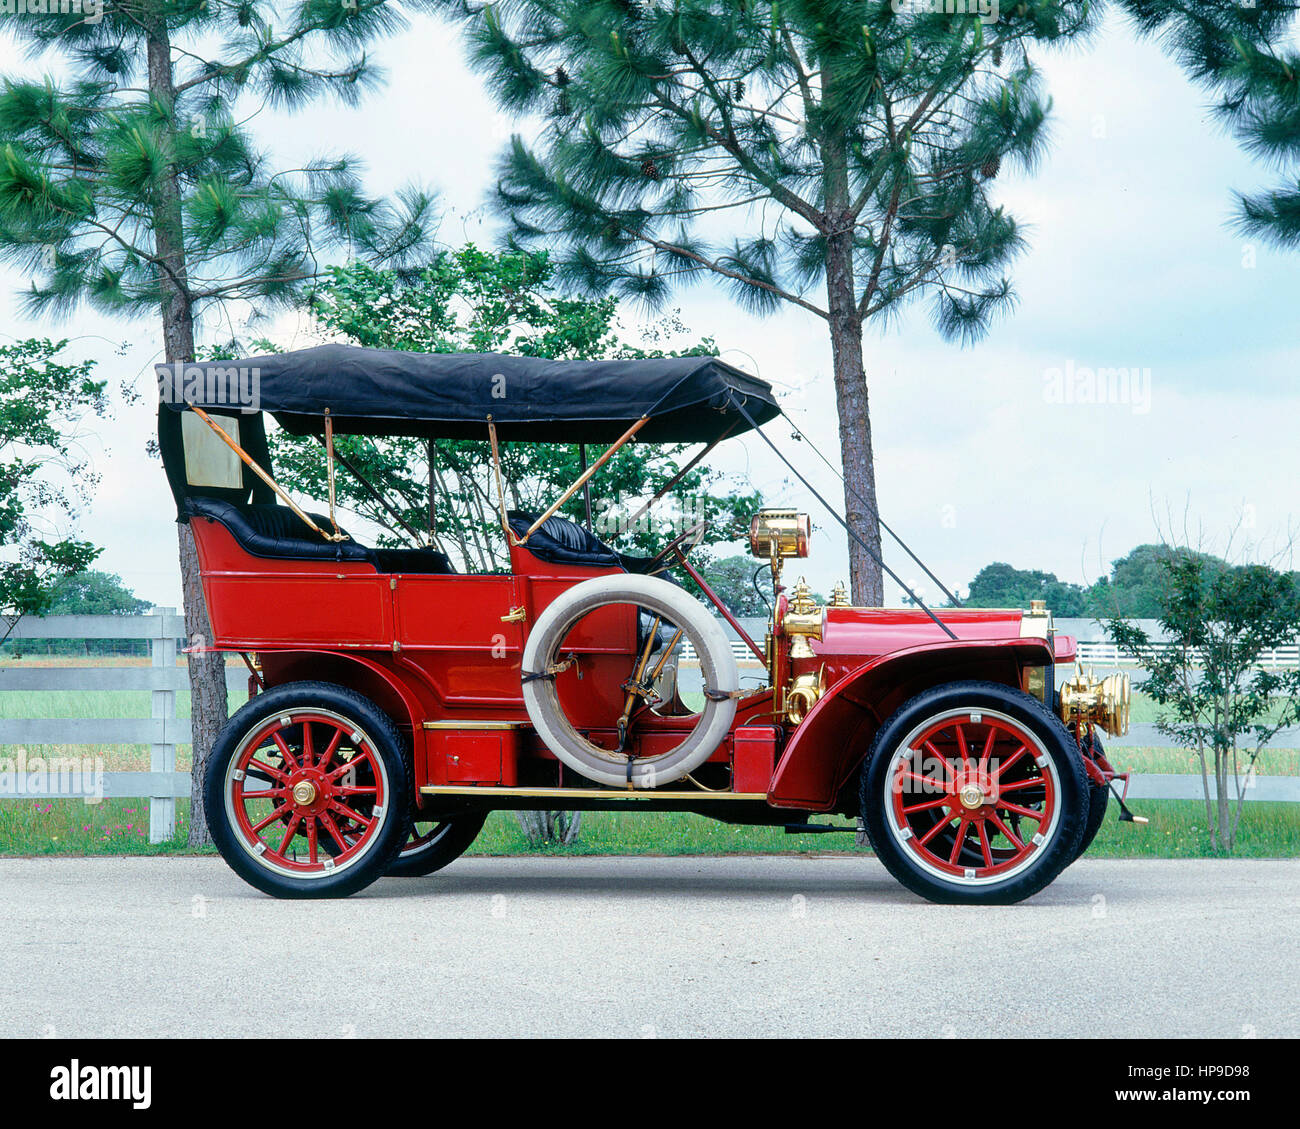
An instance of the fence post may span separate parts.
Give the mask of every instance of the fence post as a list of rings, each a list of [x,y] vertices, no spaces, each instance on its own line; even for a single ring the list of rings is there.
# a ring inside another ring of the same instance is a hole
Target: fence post
[[[149,797],[149,841],[154,844],[169,841],[175,835],[175,797]],[[152,692],[152,719],[164,721],[164,738],[173,738],[176,726],[175,690],[155,688]],[[175,668],[177,655],[176,640],[168,636],[164,621],[150,641],[152,667],[166,669]],[[166,740],[161,743],[153,743],[151,750],[151,772],[169,781],[176,768],[176,746],[174,741]],[[175,615],[175,608],[154,607],[149,614],[161,617]]]

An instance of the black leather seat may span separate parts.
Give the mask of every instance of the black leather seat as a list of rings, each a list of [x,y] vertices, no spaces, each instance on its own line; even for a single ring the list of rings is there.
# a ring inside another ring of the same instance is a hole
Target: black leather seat
[[[642,558],[619,553],[578,523],[558,515],[549,518],[531,535],[523,546],[535,556],[548,563],[610,568],[615,567],[627,572],[644,574],[651,570],[652,558]],[[509,511],[507,518],[511,531],[518,537],[523,537],[539,516],[523,511]]]
[[[236,505],[220,499],[191,496],[186,499],[185,510],[190,519],[201,518],[222,523],[249,554],[265,558],[355,561],[369,562],[381,572],[432,573],[454,573],[447,556],[433,549],[373,549],[362,545],[343,531],[347,539],[339,542],[327,541],[314,532],[288,507],[275,504],[256,504]],[[328,516],[308,512],[308,516],[322,529],[329,530],[331,526]]]

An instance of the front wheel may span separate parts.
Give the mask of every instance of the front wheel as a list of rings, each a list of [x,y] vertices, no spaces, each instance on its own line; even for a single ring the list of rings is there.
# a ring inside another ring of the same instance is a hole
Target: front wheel
[[[226,862],[247,882],[265,893],[284,898],[343,897],[363,888],[385,873],[409,837],[412,802],[410,771],[398,730],[375,704],[354,691],[329,683],[304,681],[282,685],[254,697],[231,718],[217,740],[204,771],[204,803],[213,840]]]
[[[1052,714],[1029,695],[996,682],[954,682],[920,693],[902,706],[877,732],[862,775],[861,812],[875,853],[905,887],[930,900],[943,903],[1014,904],[1046,887],[1076,856],[1088,811],[1087,778],[1073,741]]]

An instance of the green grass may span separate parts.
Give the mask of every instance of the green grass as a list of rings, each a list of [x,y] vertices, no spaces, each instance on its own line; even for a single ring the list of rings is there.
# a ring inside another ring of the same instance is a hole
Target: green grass
[[[692,855],[860,853],[851,835],[786,835],[781,828],[734,826],[682,813],[584,812],[580,838],[573,846],[530,850],[511,812],[494,812],[469,854],[482,856],[555,855]],[[75,800],[32,801],[14,800],[0,803],[0,856],[81,856],[170,855],[187,853],[188,801],[178,801],[177,836],[167,844],[151,845],[147,842],[148,801],[108,800],[90,807]],[[1134,808],[1152,821],[1145,825],[1119,824],[1113,808],[1088,855],[1092,858],[1198,858],[1215,856],[1205,829],[1205,810],[1199,801],[1137,801]],[[1300,804],[1247,803],[1235,855],[1244,858],[1300,858]]]

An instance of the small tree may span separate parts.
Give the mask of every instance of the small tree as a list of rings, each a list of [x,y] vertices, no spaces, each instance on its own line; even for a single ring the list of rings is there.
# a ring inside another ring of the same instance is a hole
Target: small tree
[[[1168,646],[1153,648],[1147,633],[1128,620],[1113,618],[1106,624],[1111,637],[1130,658],[1146,667],[1148,677],[1139,685],[1162,709],[1159,730],[1196,750],[1200,762],[1208,829],[1216,849],[1229,853],[1234,845],[1246,794],[1260,755],[1279,730],[1300,720],[1300,670],[1273,670],[1260,665],[1268,651],[1294,642],[1300,633],[1300,585],[1295,574],[1284,574],[1266,565],[1232,565],[1186,549],[1167,547],[1160,564],[1165,583],[1159,624],[1168,637]]]
[[[106,414],[105,383],[93,379],[93,361],[71,362],[59,359],[67,342],[34,339],[0,346],[0,551],[0,615],[6,618],[0,642],[8,638],[21,615],[48,613],[62,578],[85,570],[102,551],[89,543],[67,536],[60,526],[72,521],[91,496],[98,479],[80,445],[79,423],[88,415]]]
[[[466,21],[471,54],[504,108],[540,116],[546,127],[533,147],[516,138],[503,160],[498,198],[520,244],[558,248],[562,281],[601,296],[612,292],[657,304],[677,285],[711,276],[728,285],[740,304],[763,313],[791,304],[824,320],[831,348],[848,521],[858,539],[848,544],[854,600],[872,606],[884,602],[863,327],[896,319],[908,301],[929,294],[937,327],[948,338],[971,341],[1013,300],[1003,269],[1023,246],[1022,230],[993,200],[992,181],[1010,164],[1031,165],[1042,152],[1047,105],[1029,49],[1077,39],[1092,26],[1087,0],[1019,0],[999,8],[905,0],[525,0],[505,4],[444,0],[442,6]]]
[[[1300,48],[1296,47],[1300,24],[1300,10],[1294,0],[1121,0],[1141,31],[1158,39],[1193,79],[1220,97],[1213,108],[1249,153],[1290,169],[1284,181],[1274,189],[1249,195],[1237,194],[1236,226],[1243,232],[1284,249],[1300,249],[1300,91]]]
[[[3,28],[35,53],[55,52],[76,78],[4,81],[0,96],[0,255],[31,273],[27,302],[35,311],[64,315],[82,301],[113,314],[152,315],[160,328],[163,358],[171,364],[195,360],[197,329],[204,314],[230,316],[232,304],[251,303],[258,315],[297,303],[322,269],[322,256],[345,251],[396,262],[425,246],[431,201],[421,191],[407,190],[396,204],[366,196],[349,159],[315,161],[301,168],[276,168],[256,146],[244,123],[255,105],[294,108],[328,94],[353,103],[375,83],[364,46],[401,24],[400,7],[389,0],[305,0],[279,5],[260,0],[97,0],[92,19],[77,5],[35,5],[4,20]],[[228,714],[224,661],[218,653],[189,656],[194,742],[191,844],[208,841],[199,785],[206,756]],[[192,534],[184,523],[177,530],[188,636],[211,639]]]

